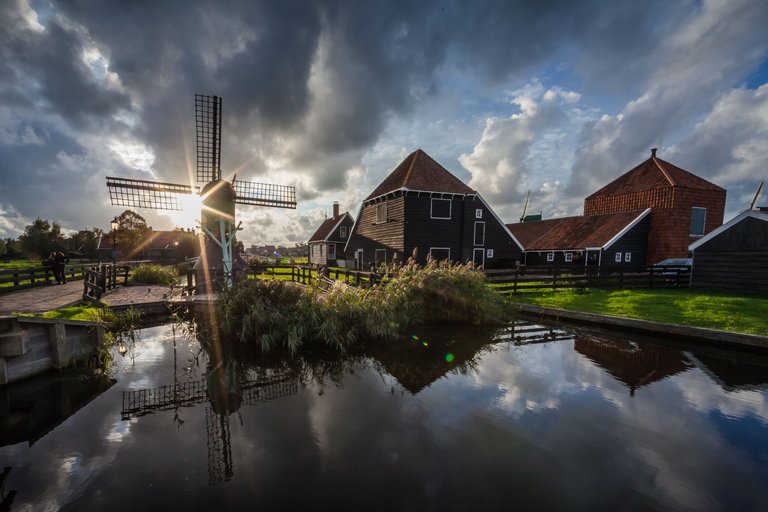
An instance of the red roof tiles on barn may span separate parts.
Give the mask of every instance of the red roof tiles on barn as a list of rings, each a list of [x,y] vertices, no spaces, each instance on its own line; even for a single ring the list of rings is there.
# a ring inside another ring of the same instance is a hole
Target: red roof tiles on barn
[[[367,197],[366,201],[403,188],[411,190],[445,193],[468,194],[477,193],[457,178],[422,150],[418,149],[405,158],[389,176]]]
[[[699,190],[709,190],[724,191],[724,189],[685,170],[652,155],[651,157],[615,180],[606,185],[586,198],[588,200],[592,198],[604,196],[612,196],[673,186]]]

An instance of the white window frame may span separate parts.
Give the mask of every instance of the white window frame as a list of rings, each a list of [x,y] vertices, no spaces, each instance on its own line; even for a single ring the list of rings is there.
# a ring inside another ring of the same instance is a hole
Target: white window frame
[[[450,220],[452,213],[452,199],[435,198],[431,198],[430,209],[430,218],[433,219]],[[448,217],[438,217],[434,216],[433,211],[434,201],[448,201],[449,205]]]
[[[614,262],[617,263],[621,263],[622,261],[622,254],[621,252],[617,252],[616,254],[615,252]]]
[[[573,258],[573,253],[570,252],[566,252],[565,255],[565,262],[572,262]]]
[[[357,270],[363,270],[364,256],[364,250],[362,249],[357,249],[355,252],[355,265]]]
[[[494,249],[487,249],[486,256],[486,258],[491,259],[494,257]]]
[[[429,250],[429,255],[432,256],[432,251],[435,250],[446,250],[448,251],[448,255],[447,259],[450,260],[451,260],[450,248],[448,247],[430,247]]]
[[[624,255],[624,262],[628,262],[627,263],[631,262],[631,257],[632,253],[630,252],[625,252]]]
[[[485,242],[486,228],[485,221],[475,221],[474,225],[473,238],[473,246],[483,246]],[[477,238],[477,230],[479,224],[483,224],[482,241],[478,243]]]
[[[547,255],[546,260],[547,258],[547,262],[554,262],[554,252],[548,252]]]
[[[690,233],[688,234],[691,236],[704,236],[706,229],[706,225],[707,207],[692,207],[691,220],[691,225],[689,229]],[[693,210],[704,210],[704,215],[701,228],[701,233],[693,233]]]
[[[327,260],[335,260],[336,258],[336,244],[331,242],[327,244]]]
[[[478,219],[482,219],[483,217],[483,210],[481,209],[476,209],[475,214],[475,218]]]
[[[386,223],[388,219],[388,208],[387,203],[386,201],[376,204],[376,224],[382,223]],[[380,213],[383,212],[383,215]]]
[[[340,238],[345,239],[347,236],[347,226],[341,226],[339,232]]]

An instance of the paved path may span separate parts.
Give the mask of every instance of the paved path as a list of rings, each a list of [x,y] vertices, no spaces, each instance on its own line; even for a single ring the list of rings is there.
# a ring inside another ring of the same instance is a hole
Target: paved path
[[[7,293],[0,294],[0,315],[5,315],[16,312],[25,313],[41,313],[81,303],[83,291],[83,280],[76,280],[60,285],[54,284]],[[179,300],[181,296],[181,290],[177,287],[171,292],[170,286],[148,285],[140,286],[121,286],[104,294],[101,301],[110,306]]]

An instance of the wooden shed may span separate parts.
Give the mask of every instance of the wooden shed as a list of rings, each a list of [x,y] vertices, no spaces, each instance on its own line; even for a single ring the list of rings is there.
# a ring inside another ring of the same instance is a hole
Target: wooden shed
[[[768,211],[754,210],[746,210],[688,247],[693,254],[693,263],[691,279],[691,287],[703,287],[768,294]]]
[[[346,243],[353,224],[353,220],[349,212],[339,213],[339,207],[338,203],[333,203],[333,216],[325,220],[311,237],[308,242],[309,254],[309,263],[316,265],[344,266],[345,261],[344,247]]]

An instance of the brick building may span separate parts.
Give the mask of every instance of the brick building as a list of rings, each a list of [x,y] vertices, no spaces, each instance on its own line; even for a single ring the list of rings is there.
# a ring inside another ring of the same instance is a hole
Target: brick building
[[[666,258],[687,257],[688,246],[722,224],[724,213],[726,194],[724,189],[657,157],[655,147],[650,158],[586,198],[584,204],[584,216],[651,209],[646,256],[646,264],[652,264]]]

